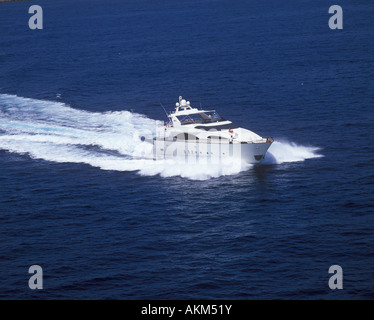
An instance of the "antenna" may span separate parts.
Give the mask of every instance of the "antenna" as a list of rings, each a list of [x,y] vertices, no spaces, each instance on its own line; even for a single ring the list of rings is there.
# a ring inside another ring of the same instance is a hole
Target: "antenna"
[[[160,104],[162,107],[168,119],[168,115],[167,112],[161,102],[160,103]]]

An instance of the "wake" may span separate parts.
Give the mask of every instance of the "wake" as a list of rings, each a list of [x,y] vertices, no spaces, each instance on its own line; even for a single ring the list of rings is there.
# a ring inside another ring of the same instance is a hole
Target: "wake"
[[[180,164],[173,160],[152,160],[152,145],[148,143],[141,143],[140,136],[155,134],[157,122],[142,115],[126,111],[97,113],[74,109],[63,103],[25,98],[12,95],[0,94],[0,149],[20,154],[28,154],[31,158],[63,163],[84,163],[104,170],[127,171],[136,171],[141,175],[151,176],[158,175],[164,177],[179,176],[187,178],[203,180],[224,175],[233,175],[252,167],[233,161],[217,164]],[[292,143],[275,141],[265,156],[264,164],[280,164],[286,162],[303,161],[311,158],[322,157],[317,153],[319,148],[300,146]]]

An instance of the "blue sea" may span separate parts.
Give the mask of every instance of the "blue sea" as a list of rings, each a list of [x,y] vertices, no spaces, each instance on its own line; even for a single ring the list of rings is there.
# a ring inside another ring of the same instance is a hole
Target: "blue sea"
[[[374,4],[369,1],[338,1],[343,10],[343,29],[329,29],[329,7],[337,3],[319,0],[290,1],[162,0],[89,0],[42,1],[0,2],[0,299],[93,299],[160,300],[225,299],[240,300],[265,299],[374,299],[374,23]],[[167,120],[161,103],[167,111],[172,110],[180,95],[189,100],[193,106],[215,109],[226,118],[265,137],[271,136],[275,139],[262,164],[245,168],[237,165],[187,165],[171,161],[154,161],[137,157],[143,146],[139,137],[155,130],[156,120]],[[28,9],[35,3],[43,8],[43,30],[30,30]],[[31,290],[28,285],[31,265],[39,265],[43,271],[43,289]],[[336,264],[342,268],[343,289],[329,289],[329,267]]]

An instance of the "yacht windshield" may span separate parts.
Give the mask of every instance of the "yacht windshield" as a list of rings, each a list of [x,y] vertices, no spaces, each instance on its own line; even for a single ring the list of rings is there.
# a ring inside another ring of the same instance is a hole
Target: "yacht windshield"
[[[199,124],[212,123],[221,121],[225,121],[225,119],[221,117],[215,112],[208,112],[206,113],[198,113],[182,116],[177,116],[178,120],[180,121],[182,125],[191,124]]]

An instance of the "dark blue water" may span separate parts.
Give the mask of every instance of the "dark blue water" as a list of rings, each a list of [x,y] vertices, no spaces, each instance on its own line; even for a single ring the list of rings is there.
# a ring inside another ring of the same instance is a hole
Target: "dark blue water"
[[[338,1],[344,12],[344,30],[330,30],[328,8],[335,3],[322,1],[173,1],[39,1],[44,13],[44,30],[28,29],[30,2],[0,3],[0,299],[361,299],[374,299],[374,140],[373,136],[374,78],[374,5],[367,1]],[[165,119],[160,101],[170,110],[180,95],[216,109],[225,117],[264,136],[273,136],[276,140],[262,165],[244,170],[232,168],[187,167],[131,158],[139,146],[138,133],[153,128],[155,119]],[[28,268],[35,263],[43,268],[45,289],[32,291],[28,286]],[[339,264],[343,270],[343,290],[331,290],[328,285],[330,265]]]

